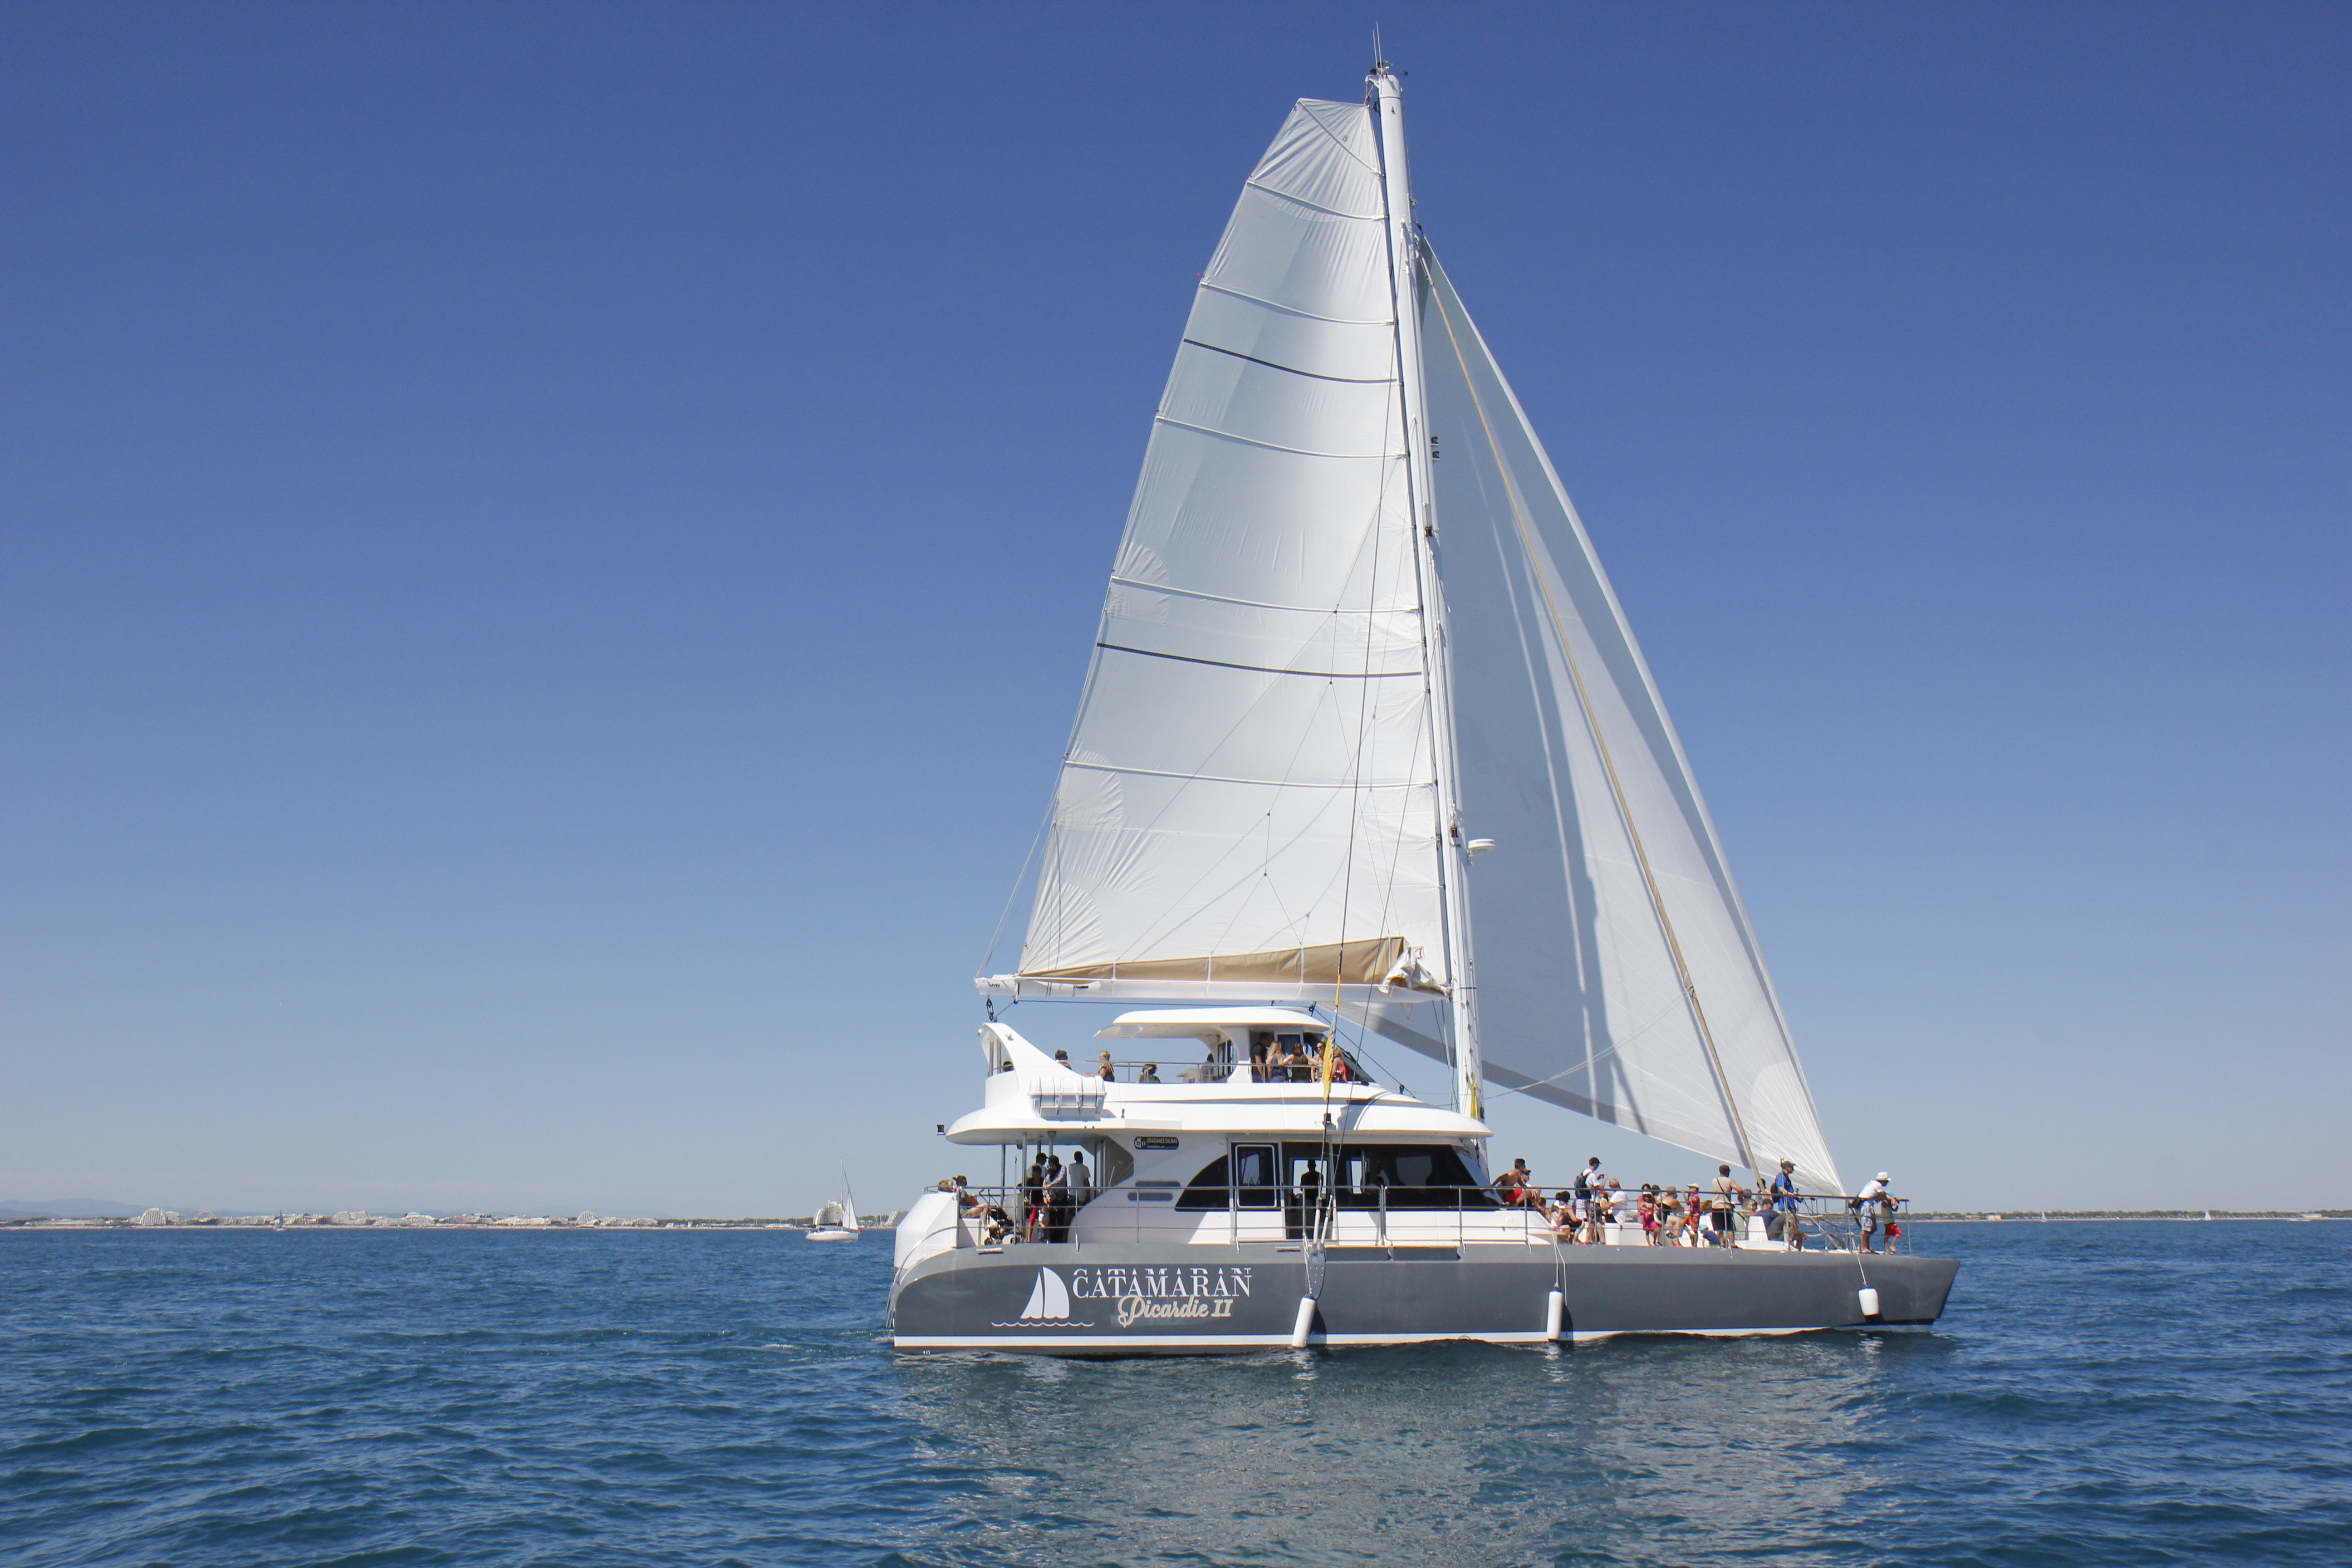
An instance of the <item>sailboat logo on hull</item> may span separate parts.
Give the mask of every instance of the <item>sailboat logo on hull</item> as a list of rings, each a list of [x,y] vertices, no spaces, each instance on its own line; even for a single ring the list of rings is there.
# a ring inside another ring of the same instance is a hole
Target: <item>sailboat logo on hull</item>
[[[992,1323],[994,1327],[1051,1324],[1056,1326],[1093,1327],[1092,1323],[1076,1321],[1069,1317],[1069,1292],[1066,1283],[1055,1269],[1041,1267],[1027,1302],[1015,1323]]]

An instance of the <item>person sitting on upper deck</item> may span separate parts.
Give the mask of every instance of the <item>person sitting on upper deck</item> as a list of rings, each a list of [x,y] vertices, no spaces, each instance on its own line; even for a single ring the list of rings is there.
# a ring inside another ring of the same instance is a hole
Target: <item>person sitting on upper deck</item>
[[[1576,1201],[1569,1191],[1564,1189],[1555,1194],[1553,1204],[1544,1212],[1555,1241],[1574,1243],[1577,1239],[1581,1222]]]
[[[1116,1082],[1115,1065],[1109,1051],[1106,1049],[1100,1053],[1099,1078],[1103,1082]]]
[[[1501,1195],[1508,1206],[1522,1206],[1527,1201],[1527,1194],[1531,1177],[1525,1158],[1514,1160],[1511,1167],[1504,1172],[1490,1184],[1492,1190]]]
[[[1159,1077],[1156,1062],[1146,1062],[1138,1076],[1137,1082],[1140,1084],[1158,1084],[1161,1081]]]
[[[1704,1210],[1699,1185],[1695,1182],[1688,1184],[1683,1198],[1682,1245],[1691,1247],[1700,1246],[1700,1232]]]
[[[965,1175],[958,1174],[953,1179],[953,1191],[957,1199],[961,1216],[966,1218],[984,1218],[988,1212],[986,1204],[969,1188]]]

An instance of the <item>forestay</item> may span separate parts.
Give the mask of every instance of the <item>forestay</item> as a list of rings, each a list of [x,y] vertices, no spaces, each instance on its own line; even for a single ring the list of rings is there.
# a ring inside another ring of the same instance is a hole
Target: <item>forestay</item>
[[[1435,259],[1424,246],[1421,325],[1445,592],[1464,824],[1497,846],[1475,859],[1467,882],[1487,1079],[1744,1167],[1769,1169],[1790,1158],[1811,1190],[1843,1190],[1768,972],[1691,771],[1637,645],[1575,511],[1517,401]]]
[[[1429,704],[1405,469],[1390,266],[1374,131],[1364,105],[1301,100],[1251,176],[1202,282],[1158,415],[1108,594],[1082,704],[1056,791],[1015,988],[1085,986],[1088,994],[1311,999],[1387,981],[1434,989],[1444,984]]]

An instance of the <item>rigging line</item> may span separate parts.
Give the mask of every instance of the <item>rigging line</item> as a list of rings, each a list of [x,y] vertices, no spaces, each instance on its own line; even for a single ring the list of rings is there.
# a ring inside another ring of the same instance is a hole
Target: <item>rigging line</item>
[[[1302,377],[1351,384],[1384,384],[1391,383],[1392,377],[1348,377],[1307,371],[1186,337],[1181,340],[1181,343]]]
[[[1215,757],[1270,699],[1276,688],[1271,685],[1245,708],[1205,754]],[[1066,762],[1076,748],[1076,737],[1083,728],[1094,690],[1094,679],[1101,659],[1100,647],[1095,650],[1090,664],[1088,680],[1079,712],[1073,724],[1071,742],[1066,750]],[[1177,897],[1180,903],[1215,872],[1214,866],[1200,873]],[[1155,831],[1161,816],[1174,805],[1172,797],[1150,822],[1143,824],[1139,832]],[[1367,529],[1367,549],[1376,539],[1376,530]],[[1301,749],[1307,742],[1304,731],[1297,741]],[[1297,752],[1294,750],[1292,761],[1295,766]]]
[[[1169,902],[1163,920],[1172,920],[1181,925],[1181,920],[1176,912],[1187,905],[1193,892],[1215,874],[1224,863],[1224,857],[1221,857],[1218,862],[1200,873]],[[1230,727],[1215,747],[1212,747],[1209,754],[1213,756],[1265,701],[1266,698],[1262,695]],[[1309,731],[1302,728],[1291,756],[1291,766],[1295,770],[1297,760],[1307,743]],[[1147,947],[1162,927],[1157,925],[1146,928],[1143,944]],[[1228,919],[1226,929],[1229,933],[1233,922],[1240,919],[1242,910],[1238,907]],[[1142,831],[1155,831],[1160,816],[1155,816],[1150,822],[1145,825]],[[1262,853],[1255,875],[1263,879],[1265,861]],[[1240,885],[1240,880],[1227,883],[1224,891],[1229,892]],[[1175,805],[1172,799],[1161,807],[1162,814]],[[1235,847],[1241,847],[1245,842],[1245,837],[1235,840]],[[1286,924],[1288,921],[1287,910],[1283,910]],[[1228,849],[1228,856],[1234,851]]]
[[[1760,1171],[1697,992],[1600,725],[1549,584],[1539,571],[1531,571],[1542,595],[1565,660],[1655,913],[1731,1118],[1738,1141],[1751,1173]],[[1444,300],[1439,297],[1439,312],[1486,437],[1530,562],[1537,560],[1531,525],[1500,449],[1499,442],[1471,374]]]
[[[1161,413],[1154,413],[1155,423],[1167,425],[1267,449],[1328,459],[1353,461],[1391,460],[1404,456],[1403,452],[1339,453],[1296,447],[1175,418]]]
[[[1327,679],[1377,679],[1416,677],[1423,673],[1420,670],[1370,671],[1360,672],[1303,670],[1219,660],[1152,650],[1099,641],[1095,646],[1104,650],[1128,653],[1139,656],[1251,672]]]
[[[1344,855],[1339,927],[1339,949],[1334,964],[1334,1008],[1340,998],[1345,977],[1346,931],[1351,903],[1357,834],[1362,809],[1360,788],[1363,776],[1370,701],[1360,700],[1357,705],[1357,732],[1350,760],[1349,830]],[[1368,602],[1378,603],[1381,555],[1378,520],[1385,514],[1391,477],[1384,468],[1375,497],[1370,563],[1366,593]],[[1328,1155],[1330,1123],[1328,1111],[1337,1036],[1335,1031],[1327,1035],[1320,1071]],[[1368,668],[1371,661],[1372,625],[1368,616],[1365,623],[1364,661]],[[1399,378],[1394,384],[1402,393],[1401,363]],[[1384,406],[1382,425],[1387,426],[1388,407]],[[1394,405],[1384,391],[1383,405]]]
[[[1300,318],[1340,325],[1393,327],[1395,323],[1391,319],[1361,319],[1331,317],[1261,297],[1217,282],[1202,279],[1198,286],[1202,289],[1214,291]]]
[[[1528,695],[1543,752],[1552,824],[1560,847],[1562,885],[1576,958],[1579,994],[1589,989],[1584,941],[1588,934],[1576,897],[1576,871],[1570,847],[1572,840],[1563,802],[1558,762],[1550,743],[1551,711],[1548,710],[1543,683],[1538,678],[1537,647],[1532,643],[1502,530],[1494,530],[1497,570],[1506,586],[1515,632],[1528,682]],[[1582,1044],[1589,1063],[1593,1060],[1591,1008],[1582,1009]],[[1488,501],[1483,475],[1473,468],[1482,501]],[[1549,660],[1544,661],[1543,676],[1549,677]]]
[[[1310,895],[1307,917],[1295,917],[1277,887],[1273,886],[1265,874],[1274,856],[1270,811],[1259,819],[1263,826],[1254,826],[1250,831],[1252,837],[1263,831],[1267,842],[1258,852],[1259,859],[1252,876],[1265,888],[1265,896],[1271,898],[1281,919],[1276,931],[1291,931],[1301,930],[1305,918],[1311,917],[1314,902],[1321,894]],[[1234,925],[1239,922],[1246,910],[1248,902],[1246,897],[1233,911],[1215,942],[1220,948],[1230,936]],[[1292,760],[1293,769],[1306,752],[1311,728],[1302,729]],[[1347,786],[1343,784],[1317,786],[1335,795]],[[1302,934],[1297,944],[1302,951],[1308,944]],[[1328,893],[1328,879],[1320,892]],[[1319,810],[1317,814],[1318,820],[1322,814]],[[1327,692],[1326,701],[1331,700]],[[1341,955],[1344,960],[1344,945]]]
[[[1379,172],[1376,166],[1363,158],[1319,116],[1309,110],[1306,117],[1352,161],[1377,178]],[[1345,106],[1352,109],[1361,106]]]
[[[1057,788],[1050,794],[1045,812],[1006,900],[976,973],[984,974],[991,969],[1012,908],[1016,900],[1032,862],[1052,823],[1055,806],[1059,793]]]

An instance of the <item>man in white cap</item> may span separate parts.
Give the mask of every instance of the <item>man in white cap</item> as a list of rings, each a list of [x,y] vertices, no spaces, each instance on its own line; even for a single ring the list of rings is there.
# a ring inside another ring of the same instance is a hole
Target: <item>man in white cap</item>
[[[1862,1232],[1860,1246],[1862,1250],[1874,1252],[1874,1239],[1880,1226],[1882,1208],[1892,1203],[1887,1185],[1890,1179],[1888,1173],[1881,1172],[1863,1188],[1859,1200]]]

